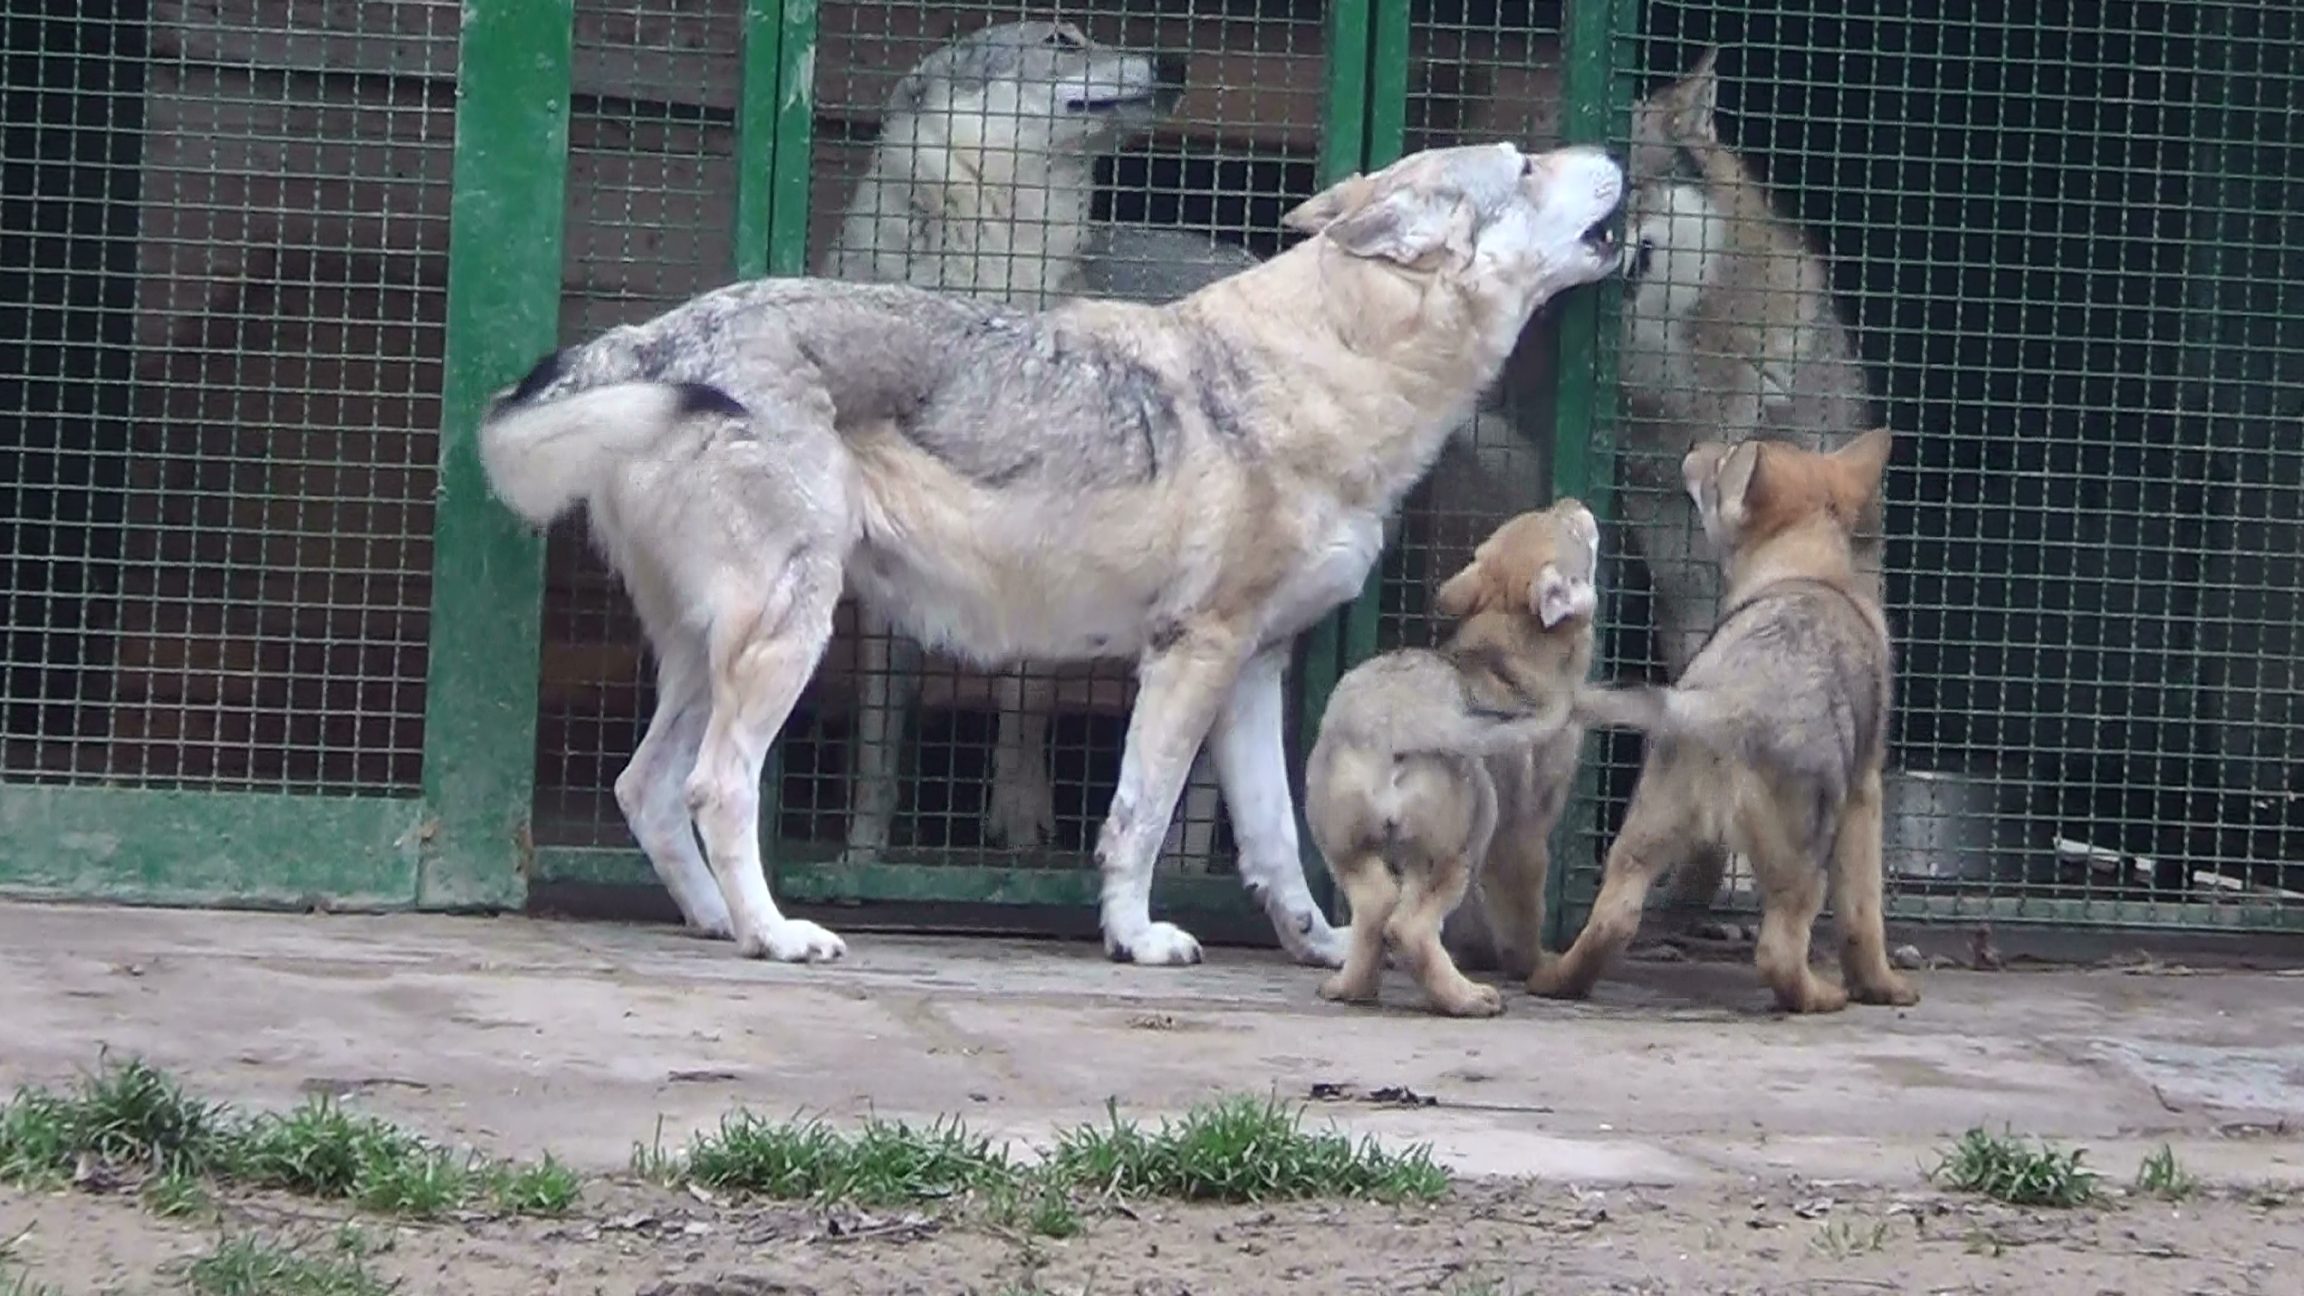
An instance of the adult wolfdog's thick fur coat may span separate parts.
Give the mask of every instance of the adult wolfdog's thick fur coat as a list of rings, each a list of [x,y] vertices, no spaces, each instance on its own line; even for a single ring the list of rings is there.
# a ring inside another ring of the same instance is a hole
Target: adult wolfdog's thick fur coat
[[[1283,744],[1284,668],[1293,637],[1359,590],[1378,553],[1383,523],[1496,374],[1535,307],[1564,289],[1604,278],[1618,262],[1609,223],[1624,194],[1622,168],[1594,148],[1529,155],[1496,143],[1420,153],[1317,194],[1286,217],[1310,237],[1282,255],[1166,306],[1076,300],[1039,313],[907,287],[793,279],[741,282],[547,358],[484,419],[479,450],[497,495],[536,525],[583,502],[604,555],[626,583],[659,662],[658,710],[616,790],[633,830],[692,925],[733,935],[742,953],[801,961],[839,956],[839,937],[779,912],[760,867],[758,811],[763,760],[821,657],[845,588],[922,644],[980,664],[1133,657],[1139,682],[1115,794],[1098,840],[1104,939],[1113,957],[1154,965],[1197,961],[1198,941],[1149,915],[1152,863],[1193,756],[1208,741],[1240,847],[1240,876],[1298,959],[1336,966],[1346,943],[1314,905],[1302,872]]]

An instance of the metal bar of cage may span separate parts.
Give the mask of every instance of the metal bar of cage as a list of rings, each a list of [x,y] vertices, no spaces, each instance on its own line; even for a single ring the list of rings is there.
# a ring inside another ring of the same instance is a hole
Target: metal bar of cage
[[[425,797],[432,814],[420,903],[440,907],[518,906],[523,901],[529,861],[536,709],[533,667],[541,630],[543,544],[490,497],[474,438],[487,399],[555,344],[561,267],[573,10],[570,0],[519,0],[466,13],[459,65],[491,68],[490,76],[465,78],[459,100],[438,503],[435,515],[432,637],[427,682]]]

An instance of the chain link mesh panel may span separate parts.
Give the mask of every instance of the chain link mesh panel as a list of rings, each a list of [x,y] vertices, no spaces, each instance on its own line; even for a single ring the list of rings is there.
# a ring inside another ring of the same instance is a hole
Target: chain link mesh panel
[[[4,73],[6,180],[0,220],[0,574],[0,766],[8,778],[273,790],[413,791],[419,776],[458,12],[454,4],[90,0],[9,8]]]
[[[586,0],[576,6],[561,338],[565,345],[587,340],[616,325],[640,322],[735,277],[736,105],[740,94],[743,0],[680,0],[676,3]],[[590,544],[584,520],[578,515],[555,525],[550,532],[538,723],[537,840],[550,845],[623,845],[631,839],[612,795],[613,782],[644,733],[654,694],[644,635],[626,594]]]

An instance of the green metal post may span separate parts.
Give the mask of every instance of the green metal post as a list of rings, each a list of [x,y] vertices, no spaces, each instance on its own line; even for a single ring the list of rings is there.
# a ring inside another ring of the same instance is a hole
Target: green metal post
[[[427,679],[423,792],[429,812],[417,904],[433,908],[513,907],[525,901],[533,793],[544,544],[490,496],[476,450],[476,425],[493,390],[514,380],[556,341],[561,283],[573,26],[572,0],[502,0],[464,8],[451,214],[446,336]]]
[[[1370,170],[1398,160],[1404,148],[1408,82],[1410,12],[1408,0],[1373,0],[1371,48],[1363,158]],[[1372,571],[1361,592],[1345,611],[1340,671],[1376,654],[1381,616],[1382,567]]]
[[[1326,14],[1324,111],[1317,183],[1325,187],[1361,171],[1366,167],[1373,56],[1373,4],[1390,0],[1331,0]],[[1300,736],[1307,751],[1342,669],[1346,629],[1354,608],[1349,605],[1319,622],[1301,638],[1300,649]],[[1334,920],[1342,920],[1332,878],[1312,841],[1299,807],[1300,853],[1315,897]]]
[[[776,134],[776,108],[781,70],[782,24],[779,0],[745,0],[742,18],[739,87],[735,128],[736,209],[734,219],[734,274],[740,281],[768,275],[778,154]]]
[[[781,35],[774,117],[774,171],[767,273],[779,275],[802,275],[807,269],[815,68],[818,38],[818,0],[784,0],[781,9]]]
[[[1584,501],[1603,523],[1612,516],[1612,458],[1609,445],[1615,417],[1615,349],[1612,333],[1619,308],[1619,281],[1610,277],[1593,290],[1575,293],[1563,304],[1558,344],[1555,440],[1553,451],[1553,499],[1571,495]],[[1563,138],[1566,143],[1612,143],[1626,138],[1629,127],[1629,88],[1617,55],[1619,7],[1628,29],[1637,24],[1638,0],[1568,0],[1563,31]],[[1588,757],[1603,739],[1587,737],[1587,757],[1579,765],[1576,790],[1554,838],[1553,865],[1547,876],[1546,941],[1550,948],[1563,948],[1573,933],[1568,920],[1568,877],[1577,867],[1597,871],[1600,788],[1598,762]],[[1580,858],[1571,845],[1591,842],[1591,858]]]

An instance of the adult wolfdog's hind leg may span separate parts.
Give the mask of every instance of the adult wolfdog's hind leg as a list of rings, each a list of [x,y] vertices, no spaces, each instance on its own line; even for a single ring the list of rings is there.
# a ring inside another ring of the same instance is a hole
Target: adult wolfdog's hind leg
[[[734,935],[729,908],[695,838],[682,786],[695,763],[711,710],[706,664],[693,641],[656,639],[659,662],[655,711],[644,737],[615,784],[615,794],[631,830],[691,929],[721,939]]]
[[[1287,646],[1258,653],[1244,668],[1214,722],[1207,744],[1219,774],[1238,849],[1238,870],[1242,885],[1260,900],[1285,950],[1301,963],[1339,968],[1351,943],[1349,929],[1334,929],[1311,895],[1304,872],[1286,763],[1284,724]]]
[[[815,923],[783,917],[769,892],[759,849],[760,782],[766,755],[819,662],[830,637],[839,581],[809,581],[805,574],[787,571],[774,591],[715,601],[709,638],[712,713],[685,793],[710,864],[728,904],[741,954],[793,962],[834,959],[846,952],[843,940]]]

